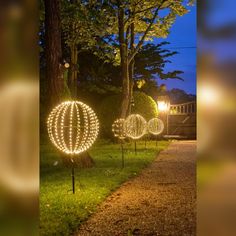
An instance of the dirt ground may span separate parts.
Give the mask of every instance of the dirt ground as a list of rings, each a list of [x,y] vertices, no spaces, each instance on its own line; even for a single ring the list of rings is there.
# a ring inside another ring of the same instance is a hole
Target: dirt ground
[[[96,213],[87,220],[81,227],[76,235],[81,236],[127,236],[132,235],[149,236],[162,235],[187,236],[196,235],[196,141],[176,141],[171,143],[167,150],[161,152],[154,162],[137,177],[125,183],[116,191],[107,198],[101,205]]]

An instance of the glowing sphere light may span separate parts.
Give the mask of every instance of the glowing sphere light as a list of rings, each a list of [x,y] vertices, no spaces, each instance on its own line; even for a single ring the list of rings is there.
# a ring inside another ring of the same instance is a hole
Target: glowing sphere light
[[[126,135],[131,138],[134,139],[138,139],[142,137],[142,136],[146,134],[147,127],[146,122],[146,121],[141,115],[137,114],[130,114],[132,115],[128,116],[125,122],[126,131]]]
[[[125,139],[126,137],[125,119],[119,119],[115,120],[112,126],[112,131],[115,137],[116,137],[120,139]]]
[[[158,135],[163,132],[164,128],[164,124],[163,121],[157,118],[152,118],[154,119],[149,120],[148,125],[148,132],[154,135]]]
[[[99,131],[99,123],[96,115],[94,111],[87,105],[81,102],[77,101],[68,101],[60,104],[53,109],[50,114],[48,118],[47,125],[49,137],[52,142],[58,149],[67,154],[79,154],[85,151],[92,146],[96,139]]]

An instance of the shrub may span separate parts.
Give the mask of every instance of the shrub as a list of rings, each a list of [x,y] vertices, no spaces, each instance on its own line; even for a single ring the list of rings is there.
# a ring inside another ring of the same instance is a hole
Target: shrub
[[[101,134],[104,136],[109,137],[113,137],[111,130],[112,123],[119,117],[120,108],[121,104],[121,94],[117,95],[110,96],[104,99],[101,104],[100,107],[98,117],[99,115]],[[132,106],[131,114],[137,113],[143,116],[147,121],[153,117],[157,117],[158,113],[157,110],[157,106],[154,100],[149,96],[142,92],[134,92],[134,106]]]
[[[132,113],[137,113],[141,115],[148,121],[152,118],[157,117],[158,115],[157,105],[155,101],[149,96],[142,92],[134,92],[134,105],[132,108]]]

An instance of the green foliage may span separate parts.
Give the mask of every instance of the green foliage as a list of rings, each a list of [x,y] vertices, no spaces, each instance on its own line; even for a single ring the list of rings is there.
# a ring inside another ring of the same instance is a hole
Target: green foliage
[[[178,89],[173,89],[167,92],[167,93],[170,99],[171,103],[172,104],[176,104],[183,103],[193,101],[197,100],[196,99],[196,95],[191,94],[187,94],[184,90]]]
[[[65,70],[63,77],[64,88],[62,96],[62,99],[66,100],[71,99],[71,93],[68,87],[68,70]]]
[[[86,101],[91,98],[96,101],[100,100],[107,96],[110,96],[116,94],[121,93],[122,82],[120,78],[120,67],[116,66],[111,62],[106,64],[102,59],[95,55],[90,51],[85,51],[79,54],[79,65],[80,69],[79,78],[80,82],[79,89],[79,93],[81,99],[85,99]],[[171,63],[170,58],[176,54],[177,52],[162,48],[170,43],[166,42],[162,42],[156,45],[152,44],[144,45],[140,52],[136,55],[135,59],[134,78],[136,82],[134,88],[140,91],[145,93],[150,96],[156,100],[159,93],[158,80],[169,79],[182,79],[178,76],[180,75],[172,74],[179,71],[165,72],[164,70],[166,63]]]
[[[100,123],[100,129],[101,135],[104,135],[110,137],[110,138],[113,137],[111,129],[113,122],[118,118],[120,110],[121,102],[121,95],[119,94],[115,95],[114,95],[104,98],[100,106],[98,116]]]
[[[156,38],[166,38],[169,34],[171,28],[175,21],[178,16],[182,16],[189,12],[188,7],[192,1],[178,0],[180,1],[172,0],[154,0],[144,1],[134,0],[128,1],[124,0],[122,1],[118,1],[115,5],[113,1],[107,1],[112,2],[114,7],[111,9],[122,10],[124,13],[124,29],[126,41],[126,45],[129,49],[128,54],[129,59],[131,59],[137,54],[144,44],[145,42],[152,41]],[[129,46],[132,39],[129,28],[132,24],[134,27],[134,33],[135,41],[134,50]],[[120,44],[118,35],[118,28],[114,28],[113,35],[117,35],[116,40],[118,46]],[[116,14],[117,16],[120,14]]]
[[[121,67],[115,66],[113,62],[107,62],[95,55],[94,55],[92,51],[85,51],[80,53],[78,59],[80,68],[79,79],[82,82],[86,82],[92,85],[92,84],[99,87],[100,88],[111,86],[115,86],[117,87],[121,86],[120,72],[120,68]]]
[[[158,116],[157,103],[149,96],[142,92],[134,92],[134,105],[132,108],[132,113],[137,113],[143,116],[146,120],[146,121],[150,120],[150,119]]]
[[[111,46],[105,43],[102,39],[105,35],[111,34],[111,28],[114,24],[114,17],[110,14],[107,13],[108,10],[106,5],[100,1],[92,1],[88,0],[82,1],[73,1],[63,0],[62,3],[62,11],[61,11],[63,38],[67,47],[71,48],[76,47],[78,51],[93,49],[94,54],[101,56],[105,56],[106,60],[110,55],[113,57],[112,53],[113,51]],[[105,47],[106,55],[101,52],[100,47]]]
[[[122,8],[125,12],[124,17],[124,29],[127,46],[129,49],[130,37],[129,27],[134,23],[135,29],[134,33],[137,40],[135,51],[129,50],[129,56],[136,54],[142,46],[144,42],[151,41],[155,38],[166,38],[177,16],[182,16],[188,12],[187,5],[188,1],[182,0],[178,1],[174,0],[158,0],[141,1],[137,0],[105,1],[92,1],[88,0],[84,1],[71,1],[63,0],[62,3],[62,14],[61,12],[63,36],[66,44],[69,48],[75,45],[81,49],[92,49],[95,55],[102,56],[106,55],[107,59],[113,59],[114,64],[120,63],[120,54],[117,52],[120,45],[119,39],[118,18],[118,10]]]
[[[111,127],[113,122],[118,118],[119,118],[119,111],[121,103],[121,96],[122,95],[118,94],[106,98],[103,100],[100,106],[99,113],[99,117],[101,129],[102,134],[109,137],[112,137],[113,135],[111,131]],[[149,96],[144,93],[140,92],[134,92],[134,105],[131,109],[131,113],[137,113],[141,115],[147,120],[148,120],[154,117],[157,117],[158,113],[157,110],[157,106],[154,100]]]
[[[158,87],[157,81],[154,79],[149,79],[151,80],[146,80],[144,85],[140,88],[139,89],[138,87],[139,91],[143,92],[148,95],[150,96],[156,101],[159,95],[160,91],[160,87]]]
[[[49,95],[48,86],[48,82],[45,78],[45,73],[41,72],[40,75],[40,94],[41,110],[48,109],[48,93]],[[68,76],[68,72],[67,69],[64,73],[63,78],[63,85],[64,83],[63,89],[60,95],[61,101],[71,99],[71,94],[69,88],[68,90],[67,80]]]
[[[183,73],[182,71],[174,70],[176,71],[166,72],[164,71],[166,63],[171,63],[170,59],[169,58],[177,54],[178,54],[178,52],[169,50],[162,47],[171,44],[169,43],[164,41],[156,45],[154,44],[147,44],[143,46],[138,54],[136,55],[135,60],[135,78],[136,80],[140,80],[144,79],[145,80],[156,79],[158,78],[163,80],[168,79],[178,79],[183,80],[179,75]]]
[[[71,170],[67,168],[63,167],[59,154],[51,145],[41,145],[41,152],[40,175],[40,235],[72,235],[79,228],[80,224],[88,218],[91,214],[95,212],[97,207],[107,196],[124,182],[133,177],[139,174],[141,170],[153,161],[159,151],[165,149],[168,145],[168,141],[160,141],[157,149],[154,141],[148,142],[146,151],[144,148],[144,142],[140,141],[137,143],[138,151],[137,155],[134,155],[132,142],[125,144],[126,151],[125,156],[125,168],[121,170],[121,153],[119,144],[112,144],[106,141],[100,141],[89,151],[96,164],[94,168],[88,169],[75,169],[75,175],[76,193],[73,195],[71,191]],[[59,164],[55,165],[56,161]]]

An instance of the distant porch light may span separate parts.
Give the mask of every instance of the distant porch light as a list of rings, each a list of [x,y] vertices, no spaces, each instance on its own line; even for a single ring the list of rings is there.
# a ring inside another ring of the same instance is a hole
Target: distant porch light
[[[170,108],[170,100],[168,96],[160,96],[157,101],[158,110],[161,112],[168,112]]]

